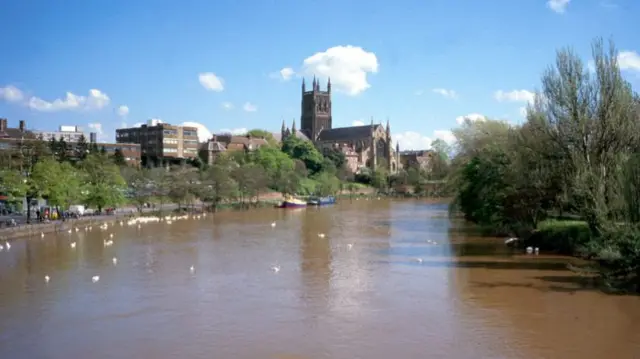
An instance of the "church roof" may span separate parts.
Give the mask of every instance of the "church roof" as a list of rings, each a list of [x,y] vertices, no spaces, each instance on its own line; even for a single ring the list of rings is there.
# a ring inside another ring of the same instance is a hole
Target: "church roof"
[[[372,127],[373,126],[373,131],[375,131],[382,125],[377,124],[371,125],[357,126],[337,128],[326,130],[320,132],[318,140],[321,141],[343,141],[359,139],[369,138],[371,137]]]

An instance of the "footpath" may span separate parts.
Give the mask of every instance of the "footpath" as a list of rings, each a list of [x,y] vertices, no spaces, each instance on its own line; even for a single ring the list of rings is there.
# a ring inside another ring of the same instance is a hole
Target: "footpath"
[[[64,221],[60,220],[56,220],[43,223],[33,223],[31,224],[21,223],[25,221],[18,221],[20,224],[16,226],[0,228],[0,241],[4,241],[27,237],[40,236],[42,232],[43,234],[66,231],[77,226],[95,225],[107,222],[134,216],[144,213],[148,213],[160,210],[165,211],[177,208],[176,204],[165,204],[160,209],[158,205],[154,208],[144,208],[141,213],[132,207],[118,209],[114,214],[108,215],[99,215],[68,219]]]

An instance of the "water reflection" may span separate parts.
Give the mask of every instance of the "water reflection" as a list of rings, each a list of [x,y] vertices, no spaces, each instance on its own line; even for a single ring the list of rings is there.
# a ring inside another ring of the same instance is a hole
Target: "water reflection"
[[[502,239],[479,238],[466,234],[463,223],[448,218],[446,206],[418,201],[359,200],[330,207],[292,211],[271,209],[219,213],[205,218],[145,225],[140,229],[125,226],[15,242],[10,252],[0,252],[0,358],[110,358],[114,357],[191,358],[394,358],[634,358],[640,342],[640,303],[639,298],[607,296],[590,287],[588,279],[574,277],[564,269],[568,258],[522,255],[504,247]],[[102,244],[114,232],[113,247]],[[269,270],[274,263],[282,267],[279,273]],[[99,283],[91,283],[92,275],[101,275]],[[44,275],[51,275],[51,282],[45,284]],[[68,245],[71,241],[78,242],[74,250]]]

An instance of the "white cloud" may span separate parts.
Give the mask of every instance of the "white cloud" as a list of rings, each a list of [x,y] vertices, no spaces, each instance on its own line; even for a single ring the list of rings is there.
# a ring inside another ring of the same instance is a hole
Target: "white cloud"
[[[228,102],[223,102],[221,105],[223,109],[227,110],[231,110],[235,107],[234,106],[232,103]]]
[[[360,120],[357,120],[352,122],[352,126],[363,126],[365,125],[364,121]]]
[[[8,102],[19,102],[23,100],[24,96],[21,90],[11,85],[9,85],[5,87],[0,87],[0,100],[4,100]]]
[[[486,116],[476,113],[472,113],[464,116],[460,116],[456,118],[456,122],[460,125],[464,124],[467,121],[471,122],[480,121],[484,121],[486,120]]]
[[[525,106],[520,108],[519,107],[519,112],[521,116],[526,117],[527,113],[527,107]]]
[[[195,127],[197,128],[198,138],[199,142],[207,142],[212,136],[212,134],[205,125],[202,124],[197,122],[184,122],[180,125],[183,126]]]
[[[451,131],[447,130],[437,130],[433,132],[432,136],[427,136],[415,131],[408,131],[392,135],[394,143],[398,143],[401,151],[408,150],[423,150],[430,149],[432,142],[436,139],[440,139],[450,144],[455,142],[455,137]]]
[[[494,94],[495,99],[500,102],[520,102],[533,103],[535,98],[535,93],[527,90],[515,90],[507,92],[501,90],[497,90]]]
[[[99,142],[103,142],[105,141],[107,136],[106,135],[103,130],[103,127],[101,123],[89,123],[88,126],[91,130],[91,132],[95,132],[97,136],[97,138]]]
[[[221,128],[220,133],[229,133],[233,135],[243,135],[247,133],[249,129],[245,128],[237,128],[235,129],[222,129]]]
[[[547,3],[547,7],[548,7],[553,11],[557,13],[564,13],[571,0],[548,0]]]
[[[457,98],[457,94],[454,90],[450,90],[441,88],[435,88],[437,89],[433,89],[432,92],[442,95],[443,97],[450,98],[454,99]]]
[[[67,92],[64,99],[56,99],[50,102],[34,96],[28,102],[29,107],[34,110],[44,112],[53,112],[67,110],[99,110],[110,104],[110,98],[104,93],[97,89],[91,89],[88,96],[82,96]]]
[[[125,105],[120,105],[122,106],[119,106],[116,112],[117,112],[118,116],[122,117],[126,117],[129,113],[129,107]]]
[[[220,77],[216,76],[214,73],[209,72],[205,73],[199,73],[199,81],[202,86],[206,89],[211,91],[220,92],[224,90],[224,80]]]
[[[293,68],[289,67],[285,67],[280,70],[271,74],[270,75],[271,78],[278,79],[284,81],[289,81],[295,74],[295,72]]]
[[[243,106],[243,110],[247,112],[255,112],[257,111],[257,107],[249,102],[246,102]]]
[[[375,54],[364,50],[364,48],[348,45],[346,46],[337,46],[330,48],[323,52],[319,52],[310,56],[303,61],[302,73],[311,76],[315,75],[326,78],[331,78],[332,88],[350,95],[356,95],[366,90],[371,86],[367,80],[368,73],[377,73],[379,66],[378,60]]]
[[[618,56],[618,61],[620,69],[625,70],[640,71],[640,54],[634,51],[621,51]]]

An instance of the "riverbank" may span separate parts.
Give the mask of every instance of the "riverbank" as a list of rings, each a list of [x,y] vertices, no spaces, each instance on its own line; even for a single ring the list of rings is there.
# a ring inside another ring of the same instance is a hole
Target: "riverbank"
[[[145,215],[152,216],[162,216],[169,212],[173,212],[179,208],[185,208],[195,211],[204,211],[211,212],[225,211],[248,210],[258,208],[276,207],[283,199],[282,194],[275,192],[261,193],[258,200],[251,200],[227,202],[219,203],[214,210],[210,205],[199,203],[179,206],[175,204],[163,204],[160,209],[158,205],[152,208],[144,208],[142,212],[138,212],[136,208],[121,209],[112,215],[108,215],[84,217],[63,221],[59,220],[46,223],[23,224],[13,227],[0,228],[0,241],[6,241],[33,237],[55,233],[63,232],[78,226],[92,226],[127,218],[136,217]],[[350,198],[357,199],[374,198],[378,194],[371,188],[360,188],[358,192],[352,193],[348,191],[344,191],[335,197],[345,200]]]

